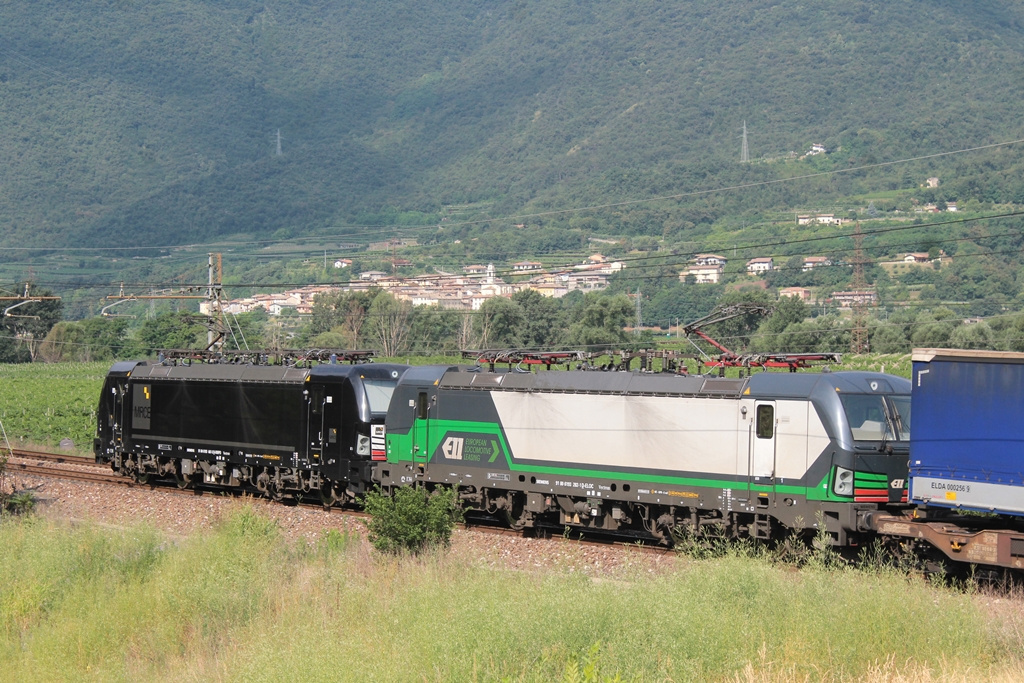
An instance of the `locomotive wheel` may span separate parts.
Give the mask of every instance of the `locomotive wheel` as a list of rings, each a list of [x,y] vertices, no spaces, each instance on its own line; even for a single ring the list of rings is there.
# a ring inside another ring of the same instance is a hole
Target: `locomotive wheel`
[[[333,485],[324,482],[319,489],[320,499],[322,504],[325,509],[331,507],[337,503],[339,499],[335,492]]]
[[[176,472],[174,478],[177,488],[181,489],[185,489],[191,486],[192,482],[190,476],[186,475]]]
[[[149,483],[150,476],[148,473],[144,473],[136,471],[134,475],[135,482],[141,485],[145,485]]]

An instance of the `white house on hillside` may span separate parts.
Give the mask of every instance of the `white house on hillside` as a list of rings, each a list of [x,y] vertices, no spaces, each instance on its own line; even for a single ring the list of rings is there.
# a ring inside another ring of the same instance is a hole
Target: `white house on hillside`
[[[806,272],[811,270],[814,268],[824,266],[831,266],[832,264],[831,260],[826,257],[818,256],[808,256],[810,257],[805,257],[803,261],[802,272]]]
[[[716,284],[720,282],[725,269],[720,265],[715,265],[699,266],[695,265],[679,273],[679,277],[680,281],[685,283],[688,276],[693,276],[697,284]]]
[[[767,272],[773,270],[773,257],[758,257],[752,259],[747,262],[746,267],[747,272],[752,275],[755,275]]]

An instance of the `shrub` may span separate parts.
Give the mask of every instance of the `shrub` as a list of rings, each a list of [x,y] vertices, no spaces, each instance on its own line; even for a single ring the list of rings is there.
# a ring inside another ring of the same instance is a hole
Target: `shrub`
[[[422,488],[398,488],[391,496],[384,494],[379,487],[365,494],[364,507],[371,519],[367,522],[371,544],[379,551],[389,553],[411,552],[415,554],[432,547],[449,547],[454,524],[462,518],[456,492],[451,489],[438,489],[431,493]]]
[[[35,495],[30,491],[17,491],[8,495],[0,494],[0,506],[4,512],[15,514],[29,514],[35,507],[36,502]]]

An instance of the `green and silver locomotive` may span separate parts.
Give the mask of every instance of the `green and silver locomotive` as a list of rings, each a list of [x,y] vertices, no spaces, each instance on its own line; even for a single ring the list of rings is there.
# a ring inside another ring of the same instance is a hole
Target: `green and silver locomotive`
[[[674,529],[713,529],[725,535],[767,538],[794,530],[812,530],[823,524],[836,545],[856,545],[867,513],[905,505],[910,421],[910,382],[900,377],[867,372],[761,373],[739,379],[615,372],[491,373],[447,367],[409,368],[396,387],[386,419],[387,461],[374,469],[384,489],[417,483],[456,487],[465,508],[504,518],[517,527],[551,526],[603,530],[667,540]]]

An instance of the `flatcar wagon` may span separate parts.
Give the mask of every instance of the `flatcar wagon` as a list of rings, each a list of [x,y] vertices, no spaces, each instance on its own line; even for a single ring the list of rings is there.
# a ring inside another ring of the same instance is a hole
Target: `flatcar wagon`
[[[506,517],[517,527],[551,524],[608,530],[664,539],[677,527],[716,528],[728,535],[767,538],[790,529],[812,529],[822,521],[835,544],[855,545],[863,528],[862,519],[869,512],[905,506],[910,420],[910,384],[906,379],[874,372],[762,373],[739,379],[617,372],[490,373],[442,367],[414,367],[405,372],[394,393],[386,422],[387,460],[375,469],[384,489],[421,482],[429,486],[456,486],[465,508]]]
[[[393,390],[407,366],[388,364],[337,365],[323,364],[307,368],[226,364],[148,364],[144,362],[120,362],[113,365],[104,381],[98,412],[94,453],[97,461],[110,464],[114,471],[143,480],[152,477],[174,479],[181,487],[202,484],[250,489],[277,498],[318,491],[325,504],[356,498],[370,481],[373,462],[385,459],[384,418]]]

